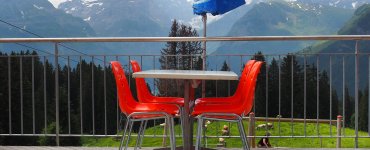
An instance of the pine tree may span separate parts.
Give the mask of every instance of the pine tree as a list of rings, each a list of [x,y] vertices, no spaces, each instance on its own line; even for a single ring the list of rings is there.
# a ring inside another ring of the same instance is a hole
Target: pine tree
[[[298,63],[297,58],[293,55],[289,55],[284,58],[283,57],[283,61],[281,65],[281,108],[282,114],[280,114],[284,117],[292,117],[291,111],[292,112],[293,111],[293,117],[295,117],[299,118],[303,117],[303,107],[304,109],[303,102],[303,82],[302,71],[301,67]],[[293,101],[293,105],[292,107],[292,103]],[[293,83],[293,88],[292,86]],[[293,110],[292,109],[293,106]]]
[[[255,105],[254,110],[253,110],[257,117],[258,116],[266,116],[266,63],[264,63],[261,68],[260,71],[259,76],[258,74],[257,80],[255,92],[255,99],[254,101]],[[262,52],[257,52],[252,58],[252,60],[256,60],[265,62],[265,58]]]
[[[161,50],[161,56],[159,60],[161,65],[161,69],[179,69],[183,70],[196,69],[201,69],[200,65],[202,61],[200,57],[199,57],[202,51],[200,42],[167,42],[166,47]],[[184,92],[180,89],[183,89],[183,85],[182,81],[178,80],[167,80],[159,79],[161,80],[156,80],[157,86],[159,90],[159,95],[176,96],[182,96]],[[172,24],[170,32],[168,37],[198,37],[197,31],[192,28],[183,24],[179,24],[175,19]]]
[[[277,117],[275,116],[279,115],[279,107],[278,109],[279,103],[279,66],[278,62],[274,57],[273,59],[270,66],[269,65],[268,80],[268,92],[269,90],[268,97],[268,116],[273,117]]]

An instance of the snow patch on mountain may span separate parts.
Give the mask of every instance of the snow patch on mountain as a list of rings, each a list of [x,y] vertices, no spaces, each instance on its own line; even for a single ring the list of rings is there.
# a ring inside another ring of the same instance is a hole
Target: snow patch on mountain
[[[91,16],[90,15],[89,17],[82,20],[86,21],[90,21],[91,20]]]
[[[34,6],[35,8],[41,10],[45,8],[40,6],[39,6],[35,4],[33,4],[33,8]]]

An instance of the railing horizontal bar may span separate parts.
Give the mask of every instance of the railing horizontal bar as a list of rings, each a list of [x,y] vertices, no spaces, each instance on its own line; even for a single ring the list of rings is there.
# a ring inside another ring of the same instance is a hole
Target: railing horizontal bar
[[[331,136],[327,135],[325,136],[269,136],[269,138],[338,138],[336,137],[345,138],[354,138],[357,136]],[[85,135],[77,134],[60,134],[57,136],[64,137],[120,137],[123,135],[91,135],[83,134]],[[43,136],[54,137],[57,135],[53,134],[0,134],[0,136],[29,136],[33,137],[38,136]],[[205,136],[208,138],[240,138],[240,136]],[[143,137],[156,138],[161,138],[165,136],[163,135],[146,135]],[[262,138],[267,136],[246,136],[249,137]],[[367,136],[358,136],[358,138],[370,138]],[[138,134],[133,134],[130,136],[136,137],[137,135]],[[183,136],[176,135],[177,138],[181,138]]]
[[[325,119],[318,119],[320,120],[314,119],[306,119],[306,123],[318,123],[316,122],[323,123],[328,123],[328,125],[331,121],[333,126],[334,125],[335,125],[337,120],[330,120],[332,121]],[[292,120],[291,118],[267,118],[267,121],[270,122],[291,122]],[[304,123],[305,121],[305,119],[301,119],[293,118],[293,121],[295,123]],[[255,120],[258,121],[266,121],[266,118],[264,117],[255,117]],[[243,119],[249,119],[249,117],[243,117]]]
[[[71,55],[67,54],[69,55],[57,55],[60,57],[68,57],[66,56],[74,57],[85,56],[83,57],[101,56],[112,57],[119,56],[126,57],[130,56],[135,57],[144,56],[142,57],[151,56],[163,56],[160,54],[115,54],[109,55],[103,54],[85,55]],[[2,55],[0,58],[5,58],[12,57],[10,58],[29,57],[43,57],[54,56],[52,55],[9,55],[11,56]],[[225,56],[225,57],[230,56],[254,56],[254,54],[209,54],[208,57]],[[354,53],[321,53],[318,55],[354,55]],[[306,55],[310,56],[310,55],[314,56],[319,54],[315,53],[297,53],[293,55],[300,56],[302,56]],[[276,54],[270,53],[268,54],[264,54],[264,56],[285,56],[289,54]],[[364,52],[362,52],[358,54],[361,55],[370,55],[370,53]],[[180,55],[183,56],[202,56],[200,55]],[[175,56],[180,56],[178,55],[167,55],[168,57]]]
[[[250,36],[228,37],[86,37],[64,38],[0,38],[0,43],[22,43],[39,42],[54,43],[77,42],[182,42],[199,41],[203,42],[204,41],[208,42],[217,41],[276,41],[309,40],[370,40],[370,35],[313,35],[311,36]]]

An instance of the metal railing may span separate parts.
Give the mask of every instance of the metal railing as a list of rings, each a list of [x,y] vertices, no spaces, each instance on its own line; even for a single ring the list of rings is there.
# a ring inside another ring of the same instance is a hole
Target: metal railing
[[[264,55],[266,63],[264,82],[265,86],[263,91],[265,96],[265,117],[257,119],[266,122],[277,122],[280,134],[280,122],[290,122],[292,135],[281,135],[271,136],[275,138],[355,138],[354,147],[358,147],[358,138],[370,138],[370,111],[368,111],[368,135],[359,135],[359,98],[360,86],[365,84],[360,79],[368,80],[366,86],[370,86],[369,72],[366,72],[367,78],[362,77],[365,72],[359,70],[360,60],[368,59],[367,67],[370,71],[370,53],[359,52],[359,41],[365,41],[370,40],[370,35],[335,35],[331,36],[256,36],[234,37],[135,37],[129,38],[123,37],[119,38],[0,38],[0,43],[54,43],[54,55],[20,55],[0,56],[0,60],[6,60],[7,70],[0,70],[7,73],[7,81],[8,109],[0,112],[8,114],[8,129],[0,129],[0,136],[55,136],[59,146],[59,137],[116,137],[119,130],[120,118],[117,99],[115,99],[115,114],[107,114],[108,103],[113,101],[108,99],[107,86],[109,60],[121,60],[129,71],[130,65],[128,60],[137,59],[142,66],[144,61],[151,63],[146,68],[159,69],[159,59],[162,55],[59,55],[59,43],[104,42],[178,42],[199,41],[204,42],[227,41],[281,41],[312,40],[318,41],[327,40],[353,41],[356,43],[352,53],[303,53],[280,55],[268,54]],[[290,56],[294,56],[290,61],[290,74],[284,74],[290,76],[290,109],[289,118],[282,118],[272,119],[268,109],[271,98],[269,86],[270,65],[273,59],[277,60],[278,64],[277,80],[278,86],[278,109],[277,115],[281,116],[281,109],[285,107],[282,103],[282,65],[283,59]],[[78,86],[79,114],[79,133],[75,132],[71,124],[71,104],[77,102],[71,102],[71,69],[80,75],[73,77],[79,80]],[[320,118],[321,114],[326,112],[320,112],[320,101],[326,101],[320,97],[320,77],[325,70],[328,74],[329,82],[329,118]],[[334,89],[342,94],[342,108],[338,109],[337,115],[343,115],[343,135],[332,135],[332,126],[336,120],[332,111]],[[250,59],[254,54],[244,55],[207,55],[207,60],[220,57],[227,62],[229,68],[239,74],[246,60]],[[95,69],[100,69],[103,73],[102,93],[103,97],[104,115],[95,118],[101,114],[95,114],[97,106],[96,95],[96,76],[100,77]],[[345,123],[352,118],[346,118],[347,93],[354,95],[354,135],[347,135],[344,129],[350,125]],[[294,105],[302,100],[295,99],[295,83],[303,80],[303,116],[296,117]],[[316,78],[316,95],[311,95],[307,95],[308,87],[307,67],[311,62],[316,70],[310,73],[317,72],[310,78]],[[48,108],[51,103],[55,109],[52,115],[55,115],[55,133],[47,133],[49,113]],[[37,127],[36,117],[38,113],[34,102],[43,100],[43,123],[44,127]],[[30,69],[24,67],[26,59],[31,59],[31,79],[30,87],[24,87],[25,69]],[[24,117],[25,109],[32,113],[32,133],[24,130]],[[43,95],[36,99],[35,85],[40,81],[35,81],[35,74],[42,74]],[[299,81],[294,80],[294,60],[303,65],[303,75]],[[67,107],[67,126],[61,126],[61,107],[62,101]],[[294,122],[304,122],[304,134],[294,135]],[[91,64],[89,81],[84,81],[83,69],[82,64],[87,62]],[[307,123],[316,122],[317,135],[308,135],[306,131]],[[316,96],[316,112],[308,110],[307,104],[308,97]],[[321,135],[319,129],[322,122],[330,123],[330,135]],[[20,112],[14,113],[13,98],[14,93],[19,94]],[[48,97],[48,82],[49,78],[54,78],[54,89],[53,97]],[[25,92],[31,95],[31,108],[23,108]],[[107,118],[112,115],[115,119],[115,132],[111,132]],[[84,131],[86,118],[85,114],[91,115],[91,126],[89,131]],[[61,57],[67,69],[67,75],[62,77],[60,67],[61,63]],[[54,61],[51,73],[54,77],[48,76],[48,67],[46,63],[50,60]],[[148,80],[154,94],[159,94],[154,80]],[[41,59],[42,72],[35,72],[36,62]],[[66,91],[61,91],[60,84],[61,78],[67,82]],[[91,101],[91,112],[86,113],[84,109],[87,101]],[[13,90],[16,85],[12,82],[19,75],[19,91]],[[15,115],[20,115],[20,127],[14,127],[19,123],[13,123]],[[219,70],[222,65],[219,61],[215,66],[209,65],[209,69]],[[219,81],[215,81],[215,91],[213,96],[218,96]],[[232,95],[231,84],[228,80],[227,95]],[[83,94],[88,82],[92,93]],[[336,78],[336,87],[333,87],[334,73],[342,78]],[[308,118],[307,113],[315,113],[317,118]],[[319,64],[324,64],[320,58],[328,58],[325,67]],[[99,125],[100,132],[96,128],[96,122],[104,122],[104,125]],[[354,86],[352,92],[345,91],[349,85]],[[348,63],[354,61],[354,68],[348,68]],[[214,135],[207,138],[224,137],[234,137]],[[178,57],[198,57],[194,55],[183,55]],[[247,137],[255,138],[264,136],[251,135]],[[152,137],[160,137],[163,135],[145,135]],[[367,108],[370,109],[370,100],[369,95]],[[348,73],[354,77],[348,81]],[[17,67],[13,66],[14,62],[19,62]],[[104,66],[101,68],[97,68],[94,64]],[[254,107],[254,112],[261,111]],[[15,128],[20,129],[18,132],[14,132]],[[366,91],[370,94],[370,87]],[[68,96],[61,98],[61,94]],[[20,70],[11,70],[15,67]],[[86,100],[85,96],[92,99]],[[333,71],[333,65],[337,66]],[[241,62],[235,63],[236,59]],[[340,82],[342,87],[338,87]],[[67,98],[67,104],[64,103]],[[62,94],[59,92],[67,92]]]

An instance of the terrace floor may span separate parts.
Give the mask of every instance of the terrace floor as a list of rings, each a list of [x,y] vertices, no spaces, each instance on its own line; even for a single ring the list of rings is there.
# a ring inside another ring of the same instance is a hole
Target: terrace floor
[[[119,148],[117,147],[58,147],[40,146],[0,146],[0,150],[116,150]],[[318,148],[282,148],[278,147],[280,148],[267,148],[269,149],[263,148],[252,148],[252,150],[272,150],[276,149],[281,150],[313,150]],[[144,147],[140,150],[151,150],[155,149],[162,150],[162,148],[150,147]],[[227,148],[229,149],[223,148],[219,148],[216,150],[240,150],[240,148]],[[329,149],[331,148],[325,148],[325,150],[335,150],[335,148]],[[133,148],[129,148],[129,150],[133,150]],[[343,150],[346,150],[344,147]]]

